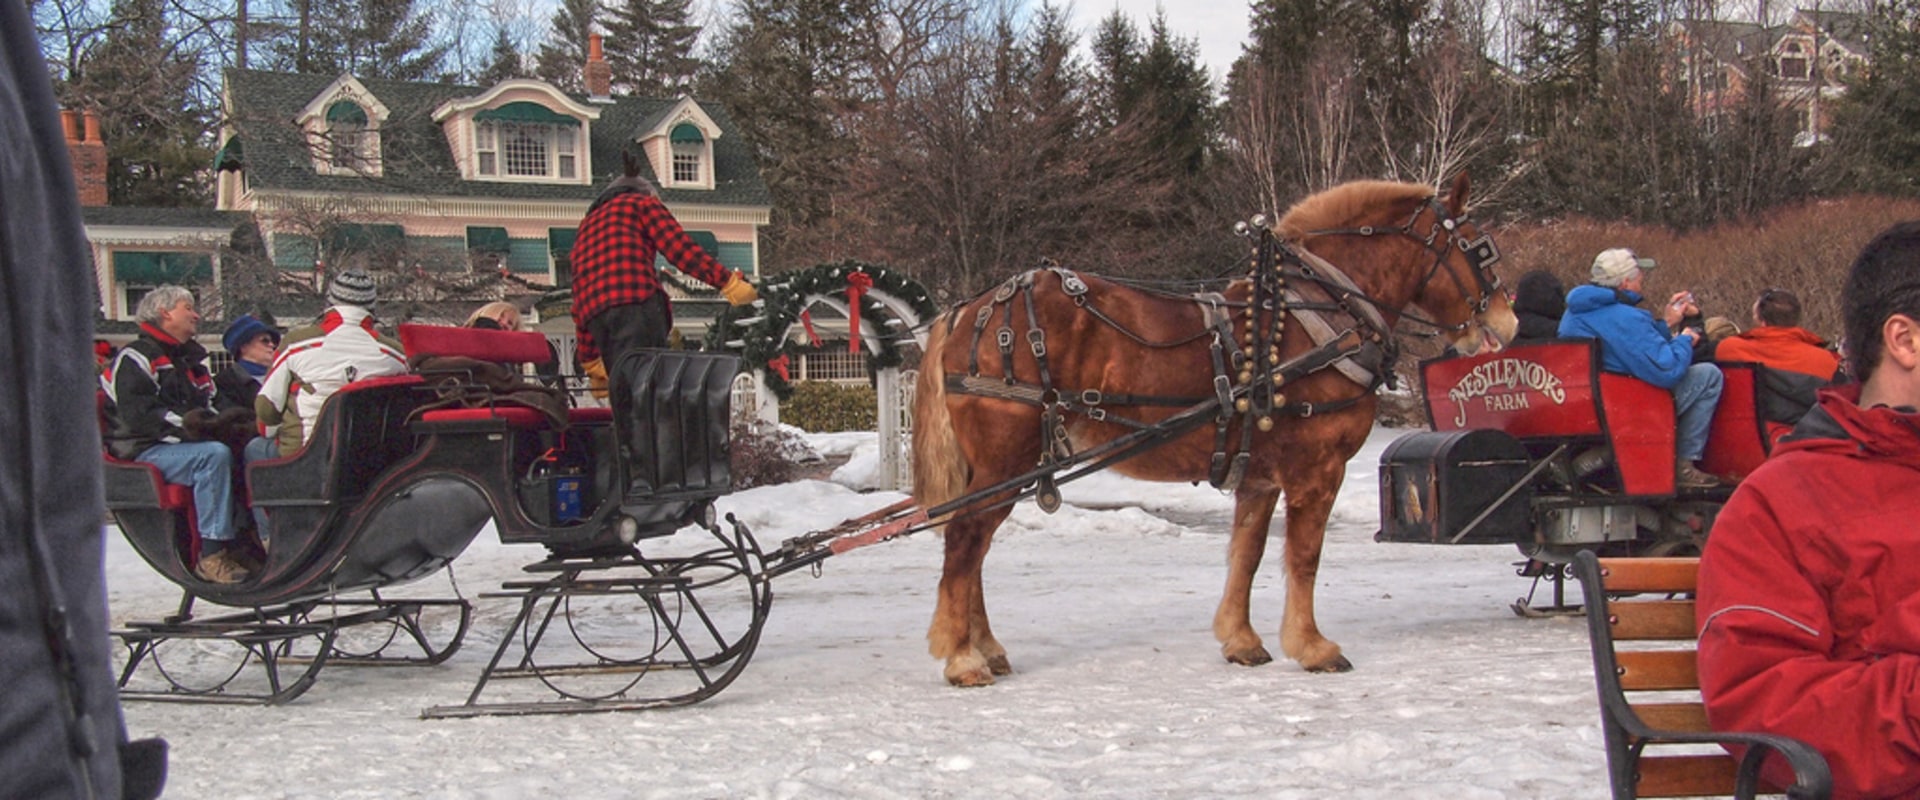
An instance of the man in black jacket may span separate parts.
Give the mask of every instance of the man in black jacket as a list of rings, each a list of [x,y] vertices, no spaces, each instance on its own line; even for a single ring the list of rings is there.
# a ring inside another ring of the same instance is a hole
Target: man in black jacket
[[[110,370],[108,383],[112,423],[106,443],[113,456],[158,466],[168,483],[192,486],[202,548],[194,573],[201,579],[220,584],[237,583],[251,577],[234,542],[233,452],[215,436],[214,382],[205,364],[207,351],[193,339],[200,321],[191,292],[170,284],[151,290],[137,305],[140,336],[121,350]]]
[[[165,772],[164,742],[128,742],[111,663],[103,556],[101,468],[94,408],[98,379],[88,351],[95,305],[88,254],[75,188],[50,82],[26,3],[0,1],[0,183],[7,193],[0,209],[0,313],[8,332],[0,341],[0,429],[8,432],[0,453],[0,634],[0,673],[6,680],[0,706],[0,797],[48,799],[158,797]]]

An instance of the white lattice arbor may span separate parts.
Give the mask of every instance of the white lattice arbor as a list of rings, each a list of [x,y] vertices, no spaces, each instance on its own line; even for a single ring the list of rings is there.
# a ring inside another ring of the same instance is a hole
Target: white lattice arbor
[[[751,317],[716,320],[716,326],[728,326],[708,336],[727,348],[742,352],[751,364],[757,418],[775,424],[779,419],[778,399],[770,387],[768,364],[792,342],[805,341],[808,335],[802,314],[816,305],[832,309],[850,322],[849,335],[857,338],[862,349],[882,364],[875,372],[880,450],[879,482],[887,489],[911,486],[910,445],[912,394],[912,378],[904,380],[899,366],[885,365],[897,342],[909,337],[924,346],[922,324],[933,310],[924,287],[883,267],[848,263],[824,266],[771,279],[760,293],[763,300]],[[741,386],[736,383],[736,409],[743,398]],[[858,313],[852,302],[861,300]]]

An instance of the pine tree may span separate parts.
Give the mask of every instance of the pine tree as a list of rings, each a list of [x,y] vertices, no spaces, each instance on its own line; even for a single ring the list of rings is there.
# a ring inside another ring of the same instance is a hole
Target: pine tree
[[[357,77],[417,81],[446,79],[444,64],[451,45],[431,41],[434,32],[429,14],[415,8],[415,0],[295,0],[296,20],[289,35],[270,46],[274,68],[308,74],[332,75],[351,74]]]
[[[106,36],[82,57],[78,74],[72,75],[65,101],[70,107],[95,109],[99,115],[108,154],[108,197],[113,205],[207,206],[210,190],[201,176],[213,156],[209,148],[211,112],[200,106],[193,89],[198,65],[169,40],[165,0],[115,0]]]
[[[832,218],[836,192],[851,154],[847,127],[858,106],[857,74],[867,50],[862,25],[875,14],[872,0],[741,0],[733,23],[723,34],[716,50],[716,65],[699,92],[742,112],[734,118],[755,154],[773,199],[773,223],[767,232],[767,263],[778,264],[790,257],[817,264],[823,253],[794,244],[796,233],[824,229]]]
[[[509,79],[527,76],[522,57],[508,36],[505,26],[496,26],[496,33],[487,66],[475,79],[482,85],[489,86]]]
[[[600,8],[596,0],[562,0],[550,21],[551,32],[547,41],[540,46],[535,57],[535,76],[566,91],[584,92],[583,73],[588,54],[589,38],[594,31]]]
[[[613,73],[615,90],[639,96],[672,96],[688,89],[701,65],[692,52],[701,29],[690,23],[692,0],[613,0],[607,5],[605,54]]]

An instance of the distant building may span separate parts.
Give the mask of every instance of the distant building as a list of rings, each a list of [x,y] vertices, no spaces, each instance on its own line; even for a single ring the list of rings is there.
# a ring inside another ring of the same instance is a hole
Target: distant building
[[[217,210],[104,208],[106,159],[96,120],[69,111],[68,137],[82,194],[105,320],[126,320],[143,292],[164,281],[217,286],[222,280],[221,251],[237,229],[257,222],[266,256],[284,278],[304,279],[317,291],[329,266],[366,267],[403,292],[415,285],[484,284],[522,300],[569,284],[568,256],[578,223],[599,191],[621,170],[626,149],[642,156],[644,172],[691,237],[721,263],[759,277],[759,230],[768,223],[772,201],[749,148],[725,109],[693,99],[613,97],[609,70],[595,35],[585,73],[586,94],[568,94],[541,80],[515,79],[486,87],[230,70],[225,74],[223,127],[214,165]],[[680,305],[675,322],[694,341],[722,302],[709,288],[666,269],[669,291]],[[552,334],[572,331],[565,317],[541,325]]]
[[[1748,23],[1711,20],[1684,20],[1674,23],[1674,37],[1681,51],[1681,76],[1693,113],[1712,124],[1744,100],[1749,86],[1755,82],[1754,70],[1764,70],[1778,98],[1798,115],[1795,145],[1808,146],[1823,139],[1830,124],[1829,104],[1844,93],[1843,78],[1869,66],[1867,15],[1857,13],[1800,9],[1785,24],[1769,27]]]

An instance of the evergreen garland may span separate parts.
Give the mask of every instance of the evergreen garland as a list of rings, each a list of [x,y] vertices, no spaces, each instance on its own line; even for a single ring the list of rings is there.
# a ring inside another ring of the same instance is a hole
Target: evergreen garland
[[[785,336],[812,297],[846,297],[847,275],[858,270],[873,278],[873,286],[861,299],[861,317],[877,330],[887,331],[886,321],[896,316],[874,296],[882,295],[905,302],[921,320],[930,318],[938,312],[925,288],[904,273],[888,267],[848,260],[770,277],[759,289],[763,307],[730,307],[724,310],[709,329],[703,345],[710,351],[731,350],[728,341],[742,341],[742,369],[762,370],[768,387],[781,401],[789,398],[794,390],[791,383],[766,367],[769,362],[785,354],[797,361],[798,351]],[[899,366],[904,360],[891,333],[877,336],[877,353],[868,354],[868,368],[873,371]],[[757,315],[761,318],[743,328],[738,321]]]

